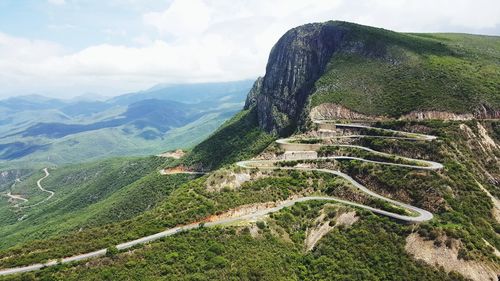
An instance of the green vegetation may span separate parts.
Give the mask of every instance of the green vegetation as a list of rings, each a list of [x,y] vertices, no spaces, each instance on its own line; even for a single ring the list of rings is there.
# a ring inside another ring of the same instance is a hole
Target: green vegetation
[[[106,257],[113,258],[117,257],[116,256],[119,252],[119,250],[114,246],[112,246],[106,249]]]
[[[265,222],[259,222],[252,231],[247,227],[204,228],[165,238],[146,247],[139,247],[130,253],[116,253],[92,262],[92,266],[68,265],[47,269],[37,273],[22,275],[26,277],[72,280],[104,279],[124,277],[150,279],[161,278],[176,279],[218,279],[222,276],[240,279],[274,280],[288,276],[301,280],[311,280],[336,278],[349,280],[364,279],[394,280],[418,278],[422,280],[462,280],[456,273],[448,274],[412,260],[404,251],[405,238],[414,227],[402,225],[364,211],[357,211],[361,219],[351,227],[337,227],[320,240],[312,252],[304,252],[304,241],[308,229],[317,225],[316,220],[322,209],[332,221],[338,214],[351,209],[328,203],[315,201],[298,204],[274,214]],[[488,158],[470,154],[475,149],[455,122],[390,122],[379,125],[390,128],[416,128],[444,137],[439,142],[420,142],[368,139],[358,140],[375,149],[391,153],[402,151],[409,157],[415,157],[428,151],[434,151],[433,159],[445,163],[446,171],[436,172],[384,166],[356,161],[329,162],[324,165],[334,165],[377,192],[388,193],[398,200],[430,210],[436,215],[435,219],[415,229],[430,240],[443,235],[461,240],[464,246],[460,250],[460,258],[497,261],[482,238],[497,246],[499,241],[495,233],[500,228],[491,216],[491,203],[475,182],[473,174],[479,169],[468,171],[465,165],[488,167]],[[172,188],[156,206],[146,211],[138,210],[136,216],[120,220],[120,216],[100,217],[88,221],[89,227],[40,240],[23,243],[0,252],[0,267],[6,267],[27,264],[103,248],[179,225],[195,222],[203,223],[204,218],[247,204],[283,200],[294,195],[326,194],[343,198],[359,198],[340,178],[325,173],[275,170],[271,176],[247,182],[237,189],[223,188],[217,192],[207,188],[209,175],[180,184],[174,177],[161,177],[153,173],[137,181],[146,186],[158,180],[158,187]],[[403,213],[401,209],[365,198],[360,198],[367,203],[390,211]],[[150,166],[173,165],[180,161],[154,162],[152,157]],[[482,124],[493,133],[494,122]],[[113,212],[119,214],[130,207],[125,205]],[[478,132],[477,125],[469,121],[472,132]],[[463,155],[467,161],[456,159],[457,155]],[[480,176],[478,181],[491,188]],[[460,154],[456,152],[458,144],[462,145]],[[480,163],[468,163],[481,157]],[[240,168],[227,166],[237,172]],[[259,259],[251,258],[258,253]],[[140,196],[139,192],[129,196]]]
[[[321,242],[311,256],[310,275],[312,276],[309,280],[327,279],[362,280],[465,280],[461,276],[455,273],[447,274],[415,262],[404,251],[405,242],[403,238],[408,234],[408,229],[379,218],[372,217],[344,231],[335,230]]]
[[[460,259],[496,264],[500,262],[487,242],[500,250],[500,226],[491,213],[493,205],[485,190],[498,197],[500,122],[494,121],[440,122],[389,121],[376,123],[381,127],[437,135],[439,140],[428,142],[372,138],[366,137],[353,142],[382,152],[443,162],[444,170],[436,171],[382,165],[354,160],[339,161],[329,160],[284,161],[279,163],[282,168],[271,171],[255,169],[247,173],[232,163],[255,156],[267,147],[266,156],[280,150],[275,146],[268,147],[275,137],[259,129],[256,108],[240,112],[179,160],[155,157],[114,159],[49,169],[51,173],[41,184],[57,193],[52,199],[34,208],[27,207],[41,201],[48,196],[36,188],[36,183],[44,174],[39,170],[18,172],[25,177],[13,187],[9,184],[18,174],[7,175],[0,185],[2,191],[12,191],[29,199],[17,206],[4,200],[0,201],[0,268],[32,264],[107,248],[106,255],[90,262],[61,265],[17,276],[0,277],[0,280],[114,280],[118,279],[167,280],[464,280],[462,276],[415,260],[405,252],[406,237],[414,231],[438,245],[456,239]],[[487,110],[499,109],[500,78],[500,45],[497,37],[437,34],[403,34],[345,23],[336,23],[353,29],[349,42],[360,43],[366,51],[362,57],[355,52],[334,54],[325,74],[316,83],[316,91],[309,100],[312,107],[330,101],[361,113],[394,117],[416,110],[434,110],[469,113],[483,106]],[[377,193],[431,211],[435,216],[431,221],[418,225],[405,225],[369,212],[325,201],[303,202],[270,215],[263,221],[209,228],[207,224],[214,216],[245,211],[241,206],[273,202],[310,195],[329,195],[406,215],[413,215],[396,206],[360,193],[345,180],[328,173],[286,169],[301,163],[307,163],[314,167],[341,170]],[[113,245],[162,231],[166,229],[192,223],[201,227],[122,252]],[[383,161],[407,163],[401,158],[372,153],[357,149],[326,146],[319,151],[320,155],[345,155]],[[179,165],[202,171],[222,170],[200,177],[184,174],[161,176],[158,169]],[[181,142],[198,141],[189,137],[192,130],[224,115],[214,113],[185,130],[178,129],[175,136]],[[308,237],[321,226],[332,227],[309,251]],[[377,130],[362,130],[361,134],[395,136],[400,134]],[[350,222],[335,221],[346,212],[357,217]],[[320,139],[310,139],[305,143],[319,143]],[[289,117],[277,116],[281,123]]]
[[[416,263],[404,252],[404,237],[412,227],[396,224],[386,219],[364,213],[361,221],[348,228],[336,228],[322,239],[312,252],[303,252],[303,239],[307,228],[318,215],[324,204],[317,202],[298,205],[280,212],[267,221],[267,227],[259,228],[257,237],[252,237],[248,227],[204,228],[165,238],[145,248],[140,248],[126,254],[117,254],[113,258],[105,257],[93,262],[91,267],[82,264],[61,266],[23,275],[24,278],[31,278],[55,280],[100,280],[133,279],[149,280],[154,279],[177,280],[340,280],[464,280],[455,274],[450,275],[422,264]],[[10,276],[1,280],[13,280],[19,276]],[[283,236],[290,236],[291,240],[284,240]]]
[[[112,157],[123,156],[142,156],[156,154],[161,152],[180,148],[188,149],[198,144],[211,134],[239,108],[235,106],[230,112],[212,113],[207,114],[192,122],[182,127],[174,128],[170,130],[160,137],[152,139],[146,139],[139,135],[143,131],[132,128],[108,128],[89,132],[85,132],[72,135],[59,139],[49,139],[42,137],[38,138],[37,142],[50,144],[46,150],[39,150],[22,158],[10,160],[3,163],[0,167],[3,171],[18,167],[23,168],[27,167],[35,169],[39,169],[56,164],[67,164],[74,163],[91,162]]]
[[[480,124],[476,121],[462,122],[451,122],[433,121],[423,122],[397,121],[393,122],[380,123],[385,127],[395,129],[418,127],[439,136],[440,140],[428,143],[416,142],[402,142],[399,146],[390,140],[364,140],[370,147],[384,151],[404,151],[409,157],[423,154],[427,151],[432,152],[432,159],[442,162],[445,167],[444,171],[439,173],[428,171],[410,171],[403,168],[379,166],[365,163],[361,164],[354,162],[340,162],[342,169],[360,182],[369,183],[378,189],[403,198],[411,198],[410,205],[423,206],[435,214],[435,218],[429,222],[422,224],[420,234],[431,239],[445,235],[449,237],[461,240],[464,246],[461,251],[461,258],[481,260],[492,260],[498,262],[498,258],[494,256],[491,248],[484,243],[483,238],[496,247],[500,247],[499,231],[500,225],[492,216],[491,211],[493,205],[489,197],[480,189],[480,184],[498,197],[498,190],[491,181],[491,177],[498,177],[500,173],[498,162],[494,158],[500,156],[498,149],[484,150],[484,144],[478,135],[468,135],[465,126],[477,134],[480,126],[492,132],[498,121],[485,121]]]
[[[500,41],[499,37],[471,35],[427,34],[405,34],[356,25],[348,25],[355,30],[352,40],[361,42],[375,55],[367,56],[345,53],[337,53],[331,60],[326,72],[316,83],[317,92],[311,97],[311,107],[324,103],[335,103],[364,114],[396,117],[417,110],[428,110],[447,111],[457,113],[473,113],[483,106],[490,109],[500,109]]]
[[[425,166],[425,163],[417,161],[408,160],[397,156],[391,155],[387,155],[376,153],[353,147],[344,147],[332,145],[327,146],[322,146],[318,151],[318,156],[324,157],[335,156],[342,156],[357,157],[369,160],[376,161],[409,165],[421,166]]]
[[[299,139],[291,142],[293,142],[307,144],[317,144],[322,142],[322,140],[318,138],[319,139],[313,138],[308,138],[306,139]]]
[[[51,171],[51,176],[44,180],[43,185],[56,192],[56,196],[48,204],[34,210],[29,214],[28,218],[20,222],[13,220],[0,229],[7,238],[2,240],[3,248],[17,243],[16,247],[10,250],[20,254],[34,247],[51,248],[51,250],[16,260],[16,264],[22,264],[54,257],[91,250],[159,231],[166,227],[199,219],[215,211],[209,202],[201,201],[197,209],[189,210],[191,205],[200,199],[192,197],[189,188],[180,189],[170,200],[156,208],[157,204],[169,196],[172,191],[193,177],[186,175],[161,176],[158,172],[159,167],[172,166],[184,161],[196,165],[201,164],[195,159],[204,159],[210,166],[218,166],[232,162],[237,158],[243,159],[255,155],[271,142],[272,138],[258,129],[256,125],[255,112],[244,112],[226,124],[205,142],[196,147],[186,159],[166,161],[162,158],[155,157],[132,160],[123,160],[117,159],[80,165],[68,166],[60,170]],[[283,189],[281,195],[271,193],[260,199],[261,193],[246,194],[244,199],[236,200],[234,196],[221,198],[226,203],[216,209],[220,211],[248,202],[273,200],[278,198],[285,199],[289,194],[290,190]],[[24,182],[17,190],[30,192],[42,174],[36,174]],[[202,181],[194,181],[190,184],[199,192],[203,193]],[[253,140],[253,145],[247,146],[247,139]],[[184,207],[185,213],[177,213]],[[220,150],[208,149],[219,146]],[[44,245],[39,241],[33,239],[43,239]],[[0,211],[9,208],[3,208],[0,204]],[[43,200],[42,193],[39,200]],[[242,133],[246,139],[241,138]]]
[[[318,172],[283,171],[273,173],[274,177],[265,178],[255,181],[246,183],[238,190],[233,191],[225,189],[221,192],[211,192],[206,189],[206,177],[199,178],[183,185],[170,194],[166,200],[155,208],[131,219],[98,227],[85,228],[80,231],[72,232],[39,241],[24,243],[0,253],[0,267],[15,266],[44,261],[52,258],[95,250],[161,231],[167,228],[199,221],[213,214],[219,214],[233,208],[246,204],[284,200],[294,195],[306,193],[319,193],[323,192],[329,195],[341,197],[356,194],[346,188],[346,183],[341,179],[332,175]]]
[[[2,237],[0,248],[5,248],[21,242],[47,238],[74,230],[80,230],[113,222],[129,219],[147,210],[152,208],[180,184],[186,182],[190,177],[185,175],[159,176],[158,169],[166,159],[151,156],[147,158],[115,159],[80,165],[74,165],[50,171],[51,175],[41,183],[45,188],[55,191],[54,197],[45,203],[32,208],[28,207],[23,209],[7,204],[4,208],[0,208],[3,215],[0,221],[0,233]],[[12,192],[16,194],[22,194],[30,201],[20,204],[21,208],[32,205],[46,198],[46,193],[41,192],[36,186],[36,181],[44,174],[40,172],[17,184]],[[2,198],[2,203],[7,201]]]
[[[390,139],[374,138],[364,137],[366,138],[361,138],[356,141],[355,144],[366,147],[370,148],[377,151],[381,151],[406,157],[410,157],[418,155],[419,159],[441,162],[443,158],[441,154],[440,148],[441,144],[440,140],[430,142],[426,141],[416,141],[400,140]]]
[[[380,199],[376,198],[372,199],[370,199],[368,205],[387,211],[397,214],[403,215],[407,215],[411,216],[412,214],[411,212],[407,211],[407,210],[392,204]]]
[[[294,171],[283,171],[278,173],[276,178],[266,178],[253,182],[245,183],[241,190],[236,191],[210,192],[205,189],[206,177],[193,180],[176,189],[161,203],[154,208],[130,219],[107,224],[99,228],[95,224],[85,228],[52,237],[48,237],[42,241],[33,241],[18,244],[13,248],[0,252],[0,266],[12,266],[37,262],[52,258],[95,250],[158,232],[167,228],[198,221],[210,215],[222,212],[245,204],[283,200],[294,194],[301,192],[304,188],[312,188],[312,182],[308,183],[307,173],[301,173]],[[176,188],[171,182],[166,186],[159,186]],[[159,180],[165,180],[170,177],[163,177]]]
[[[250,109],[239,113],[220,127],[217,131],[204,141],[195,147],[186,158],[183,163],[189,166],[193,166],[203,170],[210,170],[215,169],[224,165],[233,163],[240,160],[244,160],[250,158],[264,150],[274,139],[272,136],[266,133],[258,127],[257,118],[257,113],[255,109]]]
[[[49,99],[41,96],[17,97],[0,100],[0,111],[3,121],[0,125],[0,168],[1,172],[14,168],[40,169],[48,166],[87,162],[119,156],[142,156],[156,154],[168,150],[180,148],[188,149],[199,143],[211,134],[225,121],[239,111],[252,82],[248,80],[222,83],[163,85],[148,90],[115,97],[105,101],[90,101]]]

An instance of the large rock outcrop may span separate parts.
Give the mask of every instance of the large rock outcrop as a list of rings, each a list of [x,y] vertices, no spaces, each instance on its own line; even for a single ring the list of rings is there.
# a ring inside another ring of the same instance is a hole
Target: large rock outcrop
[[[470,85],[481,85],[481,79],[460,74],[451,68],[428,66],[436,62],[429,60],[429,54],[445,58],[453,57],[457,60],[482,65],[483,62],[472,58],[465,59],[458,54],[466,49],[451,47],[439,40],[338,21],[308,24],[292,29],[284,34],[272,49],[269,57],[265,76],[257,80],[246,101],[245,108],[255,107],[260,127],[268,132],[281,135],[287,135],[306,124],[310,115],[308,111],[321,116],[362,118],[447,119],[500,118],[499,101],[491,83],[486,87],[475,86],[471,89]],[[338,108],[318,107],[325,103],[328,103]],[[363,71],[359,64],[365,64],[371,72]],[[376,75],[379,69],[388,75]],[[488,58],[489,54],[477,53],[483,57]],[[340,75],[334,71],[343,71],[346,75]],[[318,91],[327,85],[325,93]],[[309,99],[314,94],[317,100]],[[492,82],[498,77],[492,76]],[[321,78],[321,83],[315,83]]]
[[[266,70],[266,74],[263,80],[260,94],[256,97],[259,125],[267,131],[282,134],[294,128],[300,115],[314,83],[322,74],[333,53],[340,48],[347,29],[334,23],[318,23],[304,25],[289,31],[278,41],[271,51]]]
[[[314,84],[324,73],[333,55],[338,52],[356,53],[368,57],[384,57],[386,53],[386,46],[375,41],[371,43],[357,37],[356,30],[358,25],[346,22],[330,21],[329,22],[308,24],[292,29],[283,35],[275,45],[271,51],[259,94],[255,96],[255,103],[257,107],[259,124],[261,128],[269,132],[284,135],[291,133],[304,119],[302,114],[309,96],[314,92]]]
[[[258,77],[254,83],[250,91],[247,96],[244,107],[245,110],[250,108],[256,104],[257,99],[257,95],[261,92],[262,86],[263,77]]]

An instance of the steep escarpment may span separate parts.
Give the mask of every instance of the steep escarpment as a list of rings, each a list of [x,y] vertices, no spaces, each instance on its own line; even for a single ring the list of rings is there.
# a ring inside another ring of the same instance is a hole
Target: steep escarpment
[[[313,84],[323,73],[333,53],[342,47],[343,41],[348,29],[339,24],[309,24],[288,31],[277,43],[272,49],[266,69],[266,74],[262,82],[261,93],[255,98],[258,111],[259,125],[267,131],[280,133],[293,128],[311,91]]]
[[[256,104],[257,96],[260,92],[262,88],[262,85],[263,77],[258,77],[254,83],[252,87],[247,96],[244,107],[244,110],[246,110],[250,108]]]
[[[247,100],[246,107],[256,105],[259,126],[268,132],[284,135],[289,134],[306,122],[309,112],[320,105],[327,103],[352,112],[349,116],[414,119],[448,119],[449,115],[457,119],[479,119],[500,118],[500,37],[457,34],[406,34],[344,22],[331,21],[323,23],[307,24],[288,31],[276,44],[270,53],[265,76],[257,81]]]
[[[333,21],[323,23],[307,24],[290,30],[278,41],[271,51],[259,94],[251,93],[254,97],[258,112],[258,119],[260,127],[269,132],[281,134],[287,134],[294,130],[297,125],[302,123],[303,119],[301,117],[309,97],[314,91],[317,80],[324,75],[334,54],[342,52],[356,54],[369,58],[385,58],[388,52],[387,45],[383,43],[383,39],[375,40],[363,38],[358,30],[360,26],[352,23]]]

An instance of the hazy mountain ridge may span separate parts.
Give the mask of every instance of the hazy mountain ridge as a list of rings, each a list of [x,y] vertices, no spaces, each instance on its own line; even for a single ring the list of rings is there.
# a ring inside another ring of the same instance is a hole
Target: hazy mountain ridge
[[[161,85],[146,91],[119,96],[104,101],[74,100],[61,100],[37,96],[30,96],[11,98],[0,101],[0,111],[3,118],[0,122],[0,159],[32,162],[63,163],[88,161],[79,157],[84,151],[88,152],[88,159],[122,155],[142,155],[159,152],[163,149],[172,149],[180,146],[188,147],[200,140],[190,124],[197,124],[196,120],[202,120],[209,130],[212,130],[239,110],[251,85],[251,81],[237,81],[235,82],[191,84],[187,85]],[[174,136],[179,137],[180,129],[186,126],[192,136],[192,141],[183,143],[168,135],[170,130],[177,129]],[[73,158],[70,153],[71,148],[81,151]],[[200,136],[206,136],[208,130],[200,128]],[[104,149],[98,149],[101,144]],[[114,149],[110,142],[115,144]],[[100,156],[100,152],[106,152]],[[4,166],[9,164],[5,161]]]

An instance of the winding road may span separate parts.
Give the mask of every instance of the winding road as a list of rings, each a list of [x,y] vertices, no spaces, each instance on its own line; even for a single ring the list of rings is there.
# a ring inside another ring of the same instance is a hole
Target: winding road
[[[326,196],[308,196],[280,202],[274,207],[259,210],[249,214],[226,218],[221,218],[204,223],[205,227],[223,225],[239,222],[252,221],[300,202],[315,200],[332,201],[367,210],[408,223],[415,223],[427,221],[433,218],[432,213],[417,207],[384,197],[370,190],[346,174],[339,171],[324,169],[289,167],[278,167],[277,163],[290,160],[248,160],[235,163],[240,167],[247,169],[266,169],[271,170],[280,169],[324,172],[340,176],[349,182],[360,191],[370,196],[400,207],[419,215],[411,216],[398,214],[338,198]],[[354,124],[337,124],[326,121],[315,121],[322,132],[333,133],[332,125],[342,128],[364,128],[381,130],[397,134],[402,134],[406,137],[390,136],[369,136],[365,135],[333,136],[327,138],[349,137],[353,138],[370,137],[375,137],[427,141],[436,139],[436,137],[427,135],[408,133],[386,129],[373,128],[369,126]],[[58,261],[54,260],[44,263],[40,263],[22,267],[2,269],[0,275],[6,275],[32,271],[51,266],[103,256],[107,253],[107,249],[101,249],[96,251],[64,258]],[[386,165],[428,170],[436,170],[444,168],[441,164],[436,162],[396,156],[396,158],[416,163],[416,165],[392,163],[347,156],[333,156],[329,157],[315,157],[316,160],[328,159],[343,160],[354,160]],[[117,250],[122,250],[146,243],[181,232],[201,227],[200,223],[194,223],[172,228],[158,233],[116,245]],[[285,151],[315,151],[326,145],[318,144],[309,144],[295,143],[299,139],[290,138],[277,140],[277,142]],[[338,146],[362,149],[379,155],[390,156],[394,155],[376,151],[366,147],[351,145],[336,145]],[[51,194],[47,200],[55,194],[41,187],[40,182],[50,174],[45,168],[46,176],[38,181],[38,185],[41,190]],[[311,158],[303,158],[303,160],[311,160]],[[295,158],[292,160],[302,160]]]
[[[24,198],[19,195],[16,195],[12,194],[12,191],[10,191],[4,195],[10,198],[10,199],[22,201],[26,202],[29,200],[25,198]],[[12,186],[11,185],[11,190],[13,190],[15,186],[21,180],[18,178],[16,178]],[[17,205],[18,204],[14,205],[17,206]]]
[[[42,181],[49,176],[50,176],[50,173],[48,172],[48,168],[44,168],[43,171],[45,172],[45,176],[44,176],[37,181],[37,186],[41,191],[49,194],[50,195],[41,201],[34,204],[20,207],[21,209],[30,208],[40,205],[49,200],[54,196],[55,192],[45,189],[41,184]]]
[[[9,192],[5,195],[8,197],[15,200],[18,200],[26,202],[29,200],[18,195],[14,195],[10,192]]]
[[[342,177],[363,193],[418,214],[418,216],[407,216],[394,213],[364,205],[332,197],[323,196],[305,197],[300,198],[301,202],[311,200],[326,200],[339,202],[348,205],[372,211],[372,212],[406,222],[415,223],[427,221],[433,218],[432,213],[417,207],[394,200],[385,197],[372,191],[358,182],[348,175],[342,172],[333,170],[325,169],[286,167],[277,166],[276,163],[290,161],[285,159],[283,160],[250,160],[237,162],[237,165],[243,168],[248,168],[274,170],[278,169],[287,170],[317,171],[336,175]],[[429,170],[438,170],[443,168],[442,164],[436,162],[399,156],[395,156],[397,160],[403,160],[415,163],[420,165],[403,164],[371,160],[357,157],[343,156],[332,156],[330,157],[317,157],[313,160],[325,160],[329,159],[340,160],[354,160],[384,165],[388,165],[409,168]],[[377,155],[394,157],[394,155],[378,151],[365,147],[356,145],[336,144],[330,144],[326,145],[317,143],[313,144],[297,142],[304,139],[296,138],[287,138],[275,141],[286,151],[316,151],[325,146],[334,146],[361,149]],[[318,126],[320,131],[333,133],[336,131],[326,128],[322,128],[323,125],[332,125],[343,128],[352,128],[375,129],[392,133],[410,135],[406,137],[390,136],[374,136],[381,138],[391,138],[420,141],[431,141],[437,137],[428,135],[409,133],[387,129],[375,128],[369,126],[357,124],[342,124],[332,123],[328,121],[314,121]],[[319,137],[324,139],[335,138],[353,138],[374,137],[370,135],[350,135],[346,136],[341,136]],[[308,156],[303,158],[295,158],[292,160],[312,160]]]

